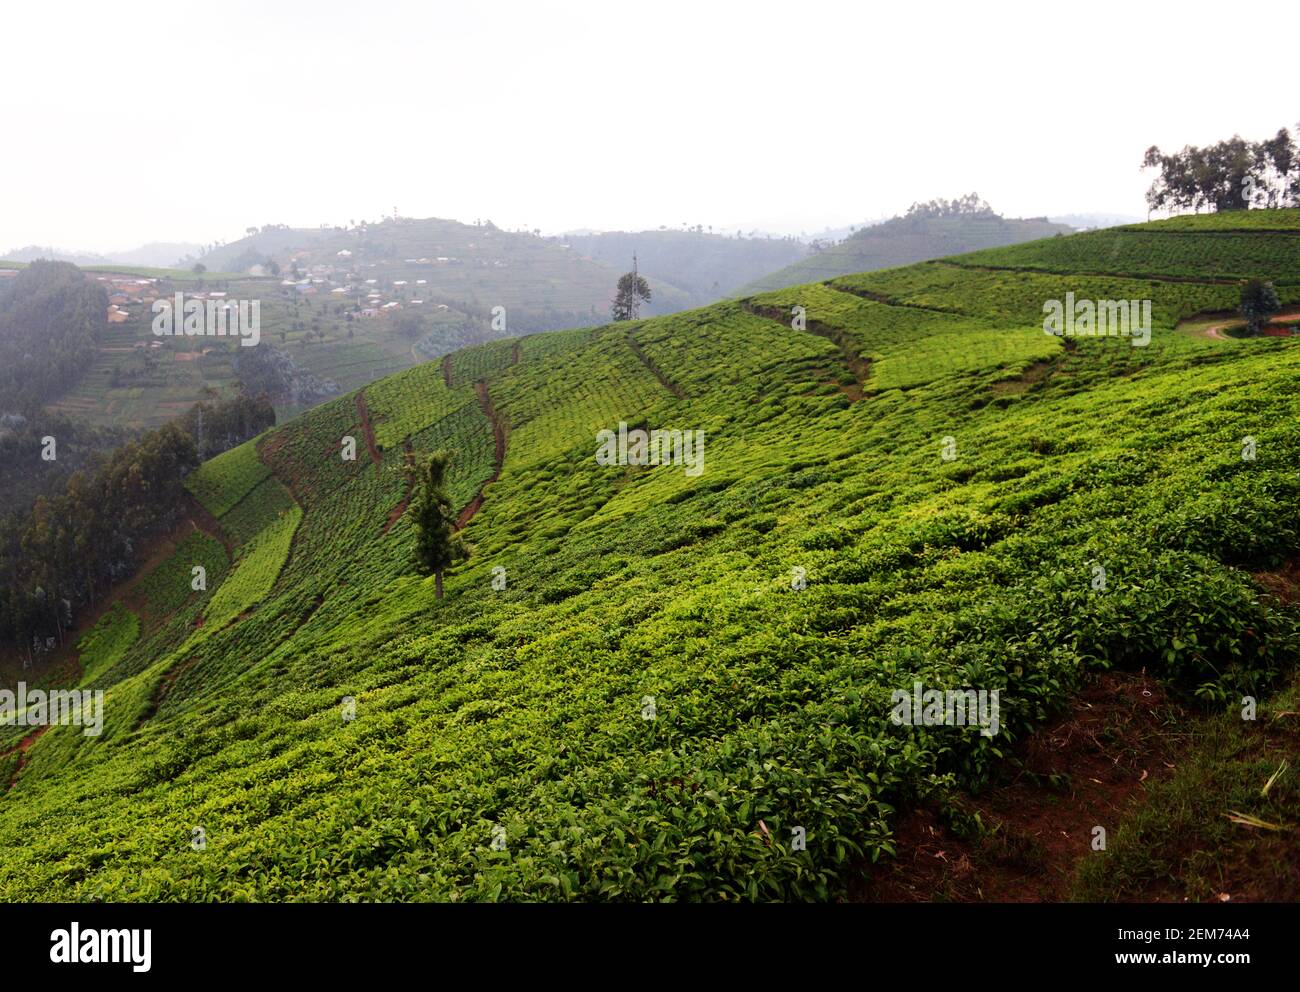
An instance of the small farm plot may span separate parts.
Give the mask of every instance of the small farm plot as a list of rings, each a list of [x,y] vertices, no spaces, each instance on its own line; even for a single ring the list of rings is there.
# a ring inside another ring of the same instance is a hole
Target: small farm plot
[[[440,362],[430,362],[384,380],[366,389],[365,396],[370,413],[376,441],[381,451],[400,446],[402,441],[439,420],[461,406],[476,402],[472,387],[468,385],[450,389],[445,385]]]
[[[250,492],[235,506],[221,518],[221,524],[237,549],[242,547],[255,539],[260,533],[294,505],[293,497],[278,479],[269,476]]]
[[[112,668],[126,653],[139,637],[141,627],[139,617],[119,604],[115,604],[80,640],[77,645],[83,672],[80,685],[90,685]]]
[[[155,622],[161,622],[179,611],[198,593],[194,588],[194,567],[201,567],[208,589],[214,588],[228,564],[224,547],[218,540],[205,533],[196,530],[180,542],[173,554],[160,564],[141,581],[134,591],[133,599],[139,603],[146,618]]]
[[[205,462],[186,479],[186,487],[213,516],[220,518],[271,474],[271,469],[259,459],[257,441],[253,440],[240,445]]]
[[[244,612],[253,608],[265,598],[274,586],[288,558],[293,539],[303,515],[301,508],[295,503],[249,543],[227,578],[213,595],[204,619],[205,625],[217,630]]]

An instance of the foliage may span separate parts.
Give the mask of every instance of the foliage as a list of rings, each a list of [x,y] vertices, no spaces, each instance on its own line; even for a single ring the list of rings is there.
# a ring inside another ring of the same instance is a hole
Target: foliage
[[[649,283],[645,278],[633,271],[624,274],[619,278],[614,299],[611,305],[611,318],[615,321],[633,320],[637,318],[641,304],[651,302],[652,292]]]
[[[355,394],[268,431],[256,447],[300,504],[263,526],[193,625],[193,601],[107,671],[106,737],[89,744],[57,727],[37,741],[0,816],[0,895],[13,900],[823,900],[844,898],[865,864],[893,855],[899,811],[918,800],[985,783],[1020,740],[1061,708],[1090,668],[1143,668],[1193,705],[1215,713],[1245,692],[1262,695],[1300,660],[1297,612],[1261,592],[1252,577],[1300,554],[1295,340],[1278,337],[1226,343],[1175,331],[1180,319],[1236,305],[1236,283],[1043,271],[1029,252],[1014,271],[929,262],[652,320],[521,340],[518,364],[477,363],[490,406],[465,381],[448,391],[438,363],[366,390],[372,417],[388,439],[379,461],[339,459],[339,439],[360,424]],[[456,450],[440,504],[460,508],[483,485],[496,461],[485,406],[506,426],[506,461],[465,531],[476,554],[447,576],[444,598],[416,572],[414,515],[392,516],[407,493],[402,451]],[[1041,332],[1042,302],[1068,293],[1100,299],[1152,298],[1154,336],[1146,349],[1104,337],[1063,344]],[[705,474],[594,462],[594,432],[619,422],[705,431]],[[891,693],[914,684],[999,690],[1001,732],[892,724]],[[861,397],[842,390],[853,351],[872,365]],[[210,839],[201,857],[187,843],[196,823]],[[807,308],[807,329],[791,326],[792,306]],[[1043,357],[1019,344],[1036,327]]]
[[[1300,157],[1289,132],[1284,127],[1271,139],[1260,142],[1248,142],[1237,136],[1203,148],[1188,145],[1177,153],[1165,154],[1156,146],[1151,146],[1144,155],[1142,167],[1158,169],[1158,174],[1147,194],[1147,201],[1152,210],[1179,209],[1226,211],[1300,206]]]
[[[1256,278],[1244,281],[1241,289],[1240,312],[1246,320],[1251,334],[1259,334],[1263,324],[1274,314],[1281,309],[1281,304],[1277,293],[1272,283]]]
[[[102,674],[118,662],[140,635],[140,619],[119,604],[115,604],[81,639],[77,645],[82,672],[82,684],[92,684]]]
[[[245,611],[257,605],[270,592],[286,562],[294,534],[302,518],[302,510],[295,504],[259,533],[246,547],[227,578],[213,595],[204,622],[218,628]]]
[[[422,574],[435,576],[437,584],[436,596],[442,599],[442,581],[444,571],[457,561],[467,556],[467,551],[462,540],[455,533],[456,519],[453,502],[446,485],[450,455],[446,450],[440,450],[432,455],[419,470],[417,482],[418,490],[414,506],[413,518],[416,530],[415,559]]]
[[[260,460],[255,442],[250,441],[229,450],[207,461],[185,479],[185,486],[214,517],[221,517],[271,474],[271,469]]]
[[[107,327],[108,296],[102,288],[86,280],[77,267],[65,262],[37,260],[0,284],[0,411],[34,415],[51,394],[79,378]]]

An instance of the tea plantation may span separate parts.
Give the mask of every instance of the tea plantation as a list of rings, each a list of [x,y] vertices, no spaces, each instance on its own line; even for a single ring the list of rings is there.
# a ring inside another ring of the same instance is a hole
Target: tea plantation
[[[1235,230],[1213,216],[1045,240],[797,287],[665,317],[495,343],[406,371],[320,406],[200,468],[189,485],[218,526],[181,544],[82,640],[83,685],[107,690],[103,736],[55,726],[34,742],[0,806],[0,898],[8,900],[835,900],[873,863],[896,854],[895,826],[909,805],[983,784],[1013,747],[1064,705],[1089,671],[1145,668],[1191,704],[1221,714],[1280,686],[1300,661],[1300,616],[1255,580],[1300,554],[1300,340],[1276,337],[1224,342],[1178,329],[1192,315],[1235,308],[1238,276],[1272,277],[1285,304],[1300,303],[1297,211],[1260,211]],[[453,449],[451,489],[461,507],[484,495],[464,530],[474,554],[447,575],[445,599],[415,569],[403,458],[406,450]],[[1121,337],[1056,337],[1043,333],[1043,304],[1075,298],[1153,301],[1150,346]],[[999,690],[1001,729],[892,723],[892,691],[925,686]],[[597,464],[595,433],[628,426],[705,432],[704,468]],[[192,566],[205,566],[206,589],[192,588]]]

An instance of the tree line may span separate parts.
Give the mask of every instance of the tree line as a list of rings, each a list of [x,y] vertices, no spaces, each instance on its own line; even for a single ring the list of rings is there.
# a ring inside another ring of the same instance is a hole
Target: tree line
[[[1283,127],[1272,139],[1251,143],[1237,136],[1204,147],[1188,146],[1167,155],[1154,145],[1145,152],[1142,168],[1159,170],[1145,197],[1151,210],[1219,211],[1300,206],[1300,158],[1290,132]]]
[[[16,644],[25,659],[41,653],[51,637],[61,644],[83,608],[93,608],[116,584],[136,573],[151,540],[168,532],[186,516],[190,504],[183,480],[201,461],[262,432],[276,421],[273,407],[267,399],[244,396],[198,404],[181,419],[149,432],[99,458],[93,468],[73,472],[59,494],[38,497],[28,513],[12,513],[0,519],[0,640]],[[52,435],[53,449],[43,446],[57,459],[59,438]]]
[[[49,396],[77,382],[94,358],[96,348],[107,327],[108,296],[103,287],[88,280],[76,266],[65,262],[36,260],[14,277],[0,281],[0,412],[34,416]]]

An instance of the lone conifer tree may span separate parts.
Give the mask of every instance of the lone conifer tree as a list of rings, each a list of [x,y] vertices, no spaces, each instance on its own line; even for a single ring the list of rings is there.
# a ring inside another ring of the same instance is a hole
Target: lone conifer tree
[[[441,599],[443,595],[443,571],[459,560],[468,557],[468,551],[461,537],[455,533],[456,520],[453,506],[445,485],[447,468],[452,454],[442,449],[431,456],[422,470],[414,517],[417,531],[416,554],[417,562],[424,575],[433,574],[435,578],[436,597]]]
[[[611,308],[611,314],[614,321],[636,320],[641,302],[649,302],[651,298],[651,290],[647,281],[638,274],[636,257],[634,252],[633,263],[633,270],[620,277],[615,298]]]

